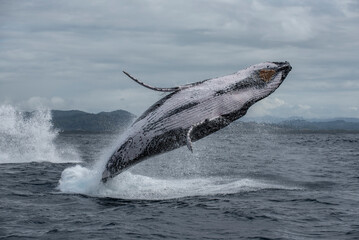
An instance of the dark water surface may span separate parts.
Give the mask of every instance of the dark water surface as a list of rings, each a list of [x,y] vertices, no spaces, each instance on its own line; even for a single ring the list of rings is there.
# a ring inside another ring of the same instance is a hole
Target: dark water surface
[[[194,154],[184,148],[144,161],[107,185],[99,184],[96,176],[101,170],[92,165],[104,159],[109,150],[105,150],[117,136],[112,134],[61,134],[55,138],[55,147],[63,161],[37,162],[36,155],[30,155],[20,161],[3,161],[0,165],[0,239],[199,239],[359,239],[359,134],[341,133],[305,133],[268,130],[263,126],[257,129],[246,129],[240,124],[235,124],[194,144]],[[72,150],[81,163],[68,163],[65,159],[71,159]],[[11,157],[11,151],[21,151],[13,146],[13,150],[7,152],[7,158]]]

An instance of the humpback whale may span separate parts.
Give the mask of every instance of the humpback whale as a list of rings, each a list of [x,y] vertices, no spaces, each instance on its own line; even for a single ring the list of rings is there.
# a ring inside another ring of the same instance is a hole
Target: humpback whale
[[[215,78],[171,88],[154,87],[144,83],[125,72],[128,77],[139,84],[152,90],[170,93],[155,103],[147,110],[123,133],[117,148],[109,159],[102,174],[102,182],[105,182],[136,164],[150,157],[187,145],[189,150],[193,151],[192,143],[227,126],[232,122],[245,115],[250,106],[274,92],[281,84],[293,67],[287,62],[265,62],[254,65],[230,75]]]

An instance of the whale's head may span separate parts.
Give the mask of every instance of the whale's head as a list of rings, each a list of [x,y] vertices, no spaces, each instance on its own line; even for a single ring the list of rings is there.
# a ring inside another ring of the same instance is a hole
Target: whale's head
[[[262,88],[263,89],[263,93],[267,93],[269,94],[265,96],[267,96],[280,86],[291,70],[292,68],[289,62],[266,62],[252,66],[252,70],[251,68],[252,73],[251,75],[253,80],[257,83],[259,87],[257,88]]]
[[[216,92],[214,96],[223,96],[227,99],[225,101],[232,109],[231,113],[224,114],[226,118],[233,121],[245,115],[250,106],[273,93],[282,83],[292,68],[288,62],[266,62],[254,65],[253,65],[230,76],[230,78],[231,83],[224,88]],[[236,103],[235,108],[233,103]]]
[[[238,72],[238,74],[245,74],[246,77],[242,80],[236,83],[237,90],[242,90],[248,93],[250,97],[252,103],[256,102],[266,97],[275,91],[282,83],[292,68],[289,62],[265,62],[258,64],[254,65],[248,68],[243,71]],[[242,91],[238,92],[241,93]]]

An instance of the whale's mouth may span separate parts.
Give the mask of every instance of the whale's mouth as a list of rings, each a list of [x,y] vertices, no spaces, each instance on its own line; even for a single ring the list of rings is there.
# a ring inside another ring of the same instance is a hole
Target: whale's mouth
[[[282,73],[282,80],[284,80],[292,69],[292,68],[289,62],[285,61],[286,62],[272,62],[278,66],[277,72],[281,71]]]

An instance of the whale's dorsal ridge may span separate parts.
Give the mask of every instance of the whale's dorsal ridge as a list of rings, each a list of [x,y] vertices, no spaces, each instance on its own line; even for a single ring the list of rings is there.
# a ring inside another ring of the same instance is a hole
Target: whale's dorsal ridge
[[[189,84],[181,86],[174,87],[170,88],[163,88],[151,86],[142,82],[135,78],[125,71],[122,72],[129,77],[131,79],[137,83],[145,87],[155,91],[168,92],[173,92],[185,89],[190,87],[194,85],[193,84]]]

